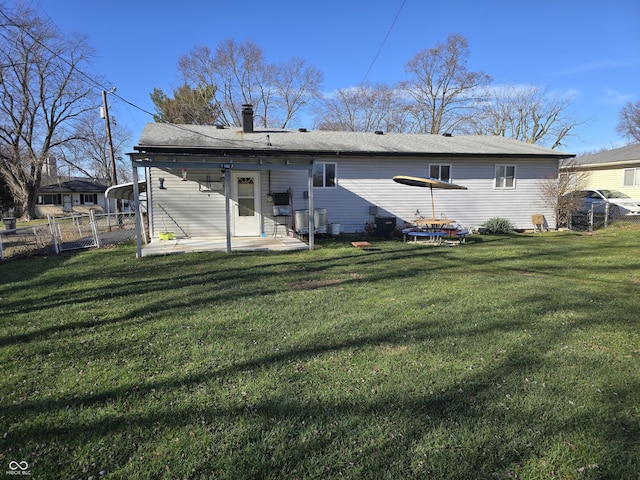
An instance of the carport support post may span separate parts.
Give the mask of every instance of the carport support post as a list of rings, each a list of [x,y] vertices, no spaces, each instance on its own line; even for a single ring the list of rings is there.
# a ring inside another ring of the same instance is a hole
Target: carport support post
[[[313,189],[313,162],[311,167],[308,171],[308,181],[309,221],[308,229],[309,231],[309,250],[314,250],[315,229],[314,224],[314,212]]]
[[[139,194],[138,181],[138,175],[137,166],[132,160],[133,191],[134,192],[135,212],[136,240],[136,258],[142,258],[141,226],[141,214]]]
[[[230,169],[226,168],[225,171],[225,210],[226,232],[226,245],[227,253],[231,253],[231,232],[230,205],[230,201],[231,179]]]

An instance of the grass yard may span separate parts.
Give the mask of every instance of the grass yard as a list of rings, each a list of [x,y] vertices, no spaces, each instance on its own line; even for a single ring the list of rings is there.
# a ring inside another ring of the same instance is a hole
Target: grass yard
[[[131,246],[16,261],[0,266],[0,474],[29,473],[33,479],[305,479],[318,478],[385,479],[636,479],[640,470],[640,227],[623,225],[590,235],[570,233],[471,237],[466,245],[452,248],[388,241],[374,241],[377,250],[362,251],[341,240],[320,241],[315,252],[192,254],[136,259]]]

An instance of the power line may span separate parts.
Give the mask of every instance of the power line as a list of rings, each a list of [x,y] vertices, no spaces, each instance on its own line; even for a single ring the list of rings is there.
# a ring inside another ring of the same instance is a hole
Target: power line
[[[115,87],[107,87],[99,81],[81,70],[75,65],[58,53],[53,50],[39,39],[33,36],[24,26],[19,24],[10,18],[0,9],[0,14],[7,20],[8,24],[21,30],[35,42],[50,53],[52,55],[60,60],[91,83],[102,91],[109,93],[126,104],[137,109],[153,118],[155,115],[143,108],[127,100],[123,97],[115,93]],[[165,121],[160,122],[169,125],[180,130],[195,134],[203,137],[220,141],[221,139],[208,134],[191,129],[184,125],[180,125]],[[236,142],[230,140],[221,140],[233,146]],[[49,17],[49,21],[59,29]],[[257,141],[253,143],[259,143]]]
[[[403,0],[398,10],[392,23],[385,36],[368,69],[365,74],[363,80],[359,83],[362,85],[366,80],[373,67],[377,60],[379,55],[381,52],[395,25],[395,24],[399,17],[406,3],[406,0]]]

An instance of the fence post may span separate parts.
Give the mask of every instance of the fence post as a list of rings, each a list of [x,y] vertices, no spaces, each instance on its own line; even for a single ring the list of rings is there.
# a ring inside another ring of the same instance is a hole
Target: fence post
[[[3,245],[2,238],[2,234],[0,234],[0,260],[3,260],[4,258]]]
[[[49,227],[51,235],[52,245],[53,245],[55,254],[58,255],[60,252],[55,232],[55,218],[50,215],[48,215],[48,219]]]
[[[93,236],[94,238],[94,243],[96,247],[97,248],[101,248],[100,239],[96,222],[95,215],[93,210],[92,208],[89,212],[90,222],[91,227]]]
[[[609,219],[610,207],[610,206],[609,202],[606,202],[605,205],[605,211],[604,224],[604,228],[607,228]]]

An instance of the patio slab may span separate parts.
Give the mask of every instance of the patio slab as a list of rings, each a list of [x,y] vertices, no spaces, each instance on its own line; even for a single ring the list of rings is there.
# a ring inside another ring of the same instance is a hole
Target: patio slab
[[[225,237],[214,237],[212,238],[176,238],[172,240],[161,240],[157,238],[153,238],[149,244],[143,246],[142,251],[142,256],[164,255],[180,253],[195,252],[227,252],[227,243]],[[231,248],[232,252],[243,251],[253,252],[264,251],[287,251],[304,250],[308,249],[308,244],[296,238],[284,237],[231,237]]]

